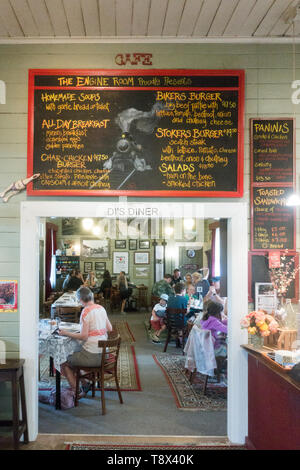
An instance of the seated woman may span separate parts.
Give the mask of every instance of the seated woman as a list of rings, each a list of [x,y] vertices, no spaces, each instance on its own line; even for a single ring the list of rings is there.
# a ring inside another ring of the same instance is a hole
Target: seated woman
[[[59,335],[63,336],[67,336],[74,339],[83,341],[80,351],[75,352],[67,358],[67,362],[63,363],[61,367],[62,372],[66,377],[72,389],[75,391],[76,387],[76,378],[71,366],[79,366],[96,367],[101,365],[101,348],[98,348],[98,340],[107,340],[107,333],[112,330],[112,326],[103,307],[94,303],[92,291],[88,288],[83,286],[76,291],[76,296],[79,303],[84,307],[81,313],[80,322],[80,333],[74,333],[61,329],[59,331]],[[84,396],[83,389],[80,396]]]
[[[227,332],[227,321],[222,319],[222,314],[223,306],[222,304],[209,301],[206,307],[206,312],[200,322],[202,329],[210,330],[211,332],[214,343],[215,356],[227,357],[227,346],[226,342]]]
[[[121,314],[125,314],[124,307],[125,309],[126,300],[131,296],[132,292],[132,288],[128,288],[128,282],[126,277],[125,272],[121,271],[117,281],[117,284],[120,292],[121,302]]]
[[[110,296],[110,292],[112,285],[112,281],[110,273],[108,270],[106,270],[103,275],[103,280],[100,287],[99,292],[103,293],[103,294],[105,298],[109,298]]]
[[[96,286],[96,280],[95,275],[93,271],[90,271],[88,274],[87,278],[84,285],[87,287],[91,288],[95,288]]]

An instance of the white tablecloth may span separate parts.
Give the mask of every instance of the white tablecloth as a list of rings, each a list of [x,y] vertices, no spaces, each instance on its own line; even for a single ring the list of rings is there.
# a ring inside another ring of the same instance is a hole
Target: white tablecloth
[[[48,355],[52,357],[54,362],[54,366],[56,370],[60,371],[60,365],[67,361],[67,357],[71,354],[81,349],[81,342],[66,336],[57,336],[50,333],[40,328],[39,341],[39,354],[43,354]],[[77,324],[72,324],[77,328],[80,326]],[[61,327],[63,330],[63,323]]]
[[[204,330],[200,329],[197,325],[194,325],[189,335],[187,342],[185,346],[184,351],[186,355],[185,368],[191,371],[197,370],[200,373],[211,376],[214,376],[214,369],[217,367],[214,350],[214,346],[210,330]]]

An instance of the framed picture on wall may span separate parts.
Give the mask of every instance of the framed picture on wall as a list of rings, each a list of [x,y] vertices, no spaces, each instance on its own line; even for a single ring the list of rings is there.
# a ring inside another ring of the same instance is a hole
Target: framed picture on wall
[[[135,252],[134,255],[134,264],[138,265],[141,264],[149,264],[149,252]]]
[[[140,240],[139,243],[139,249],[150,249],[150,241],[148,240]]]
[[[93,270],[93,263],[91,262],[84,262],[84,272],[87,273]]]
[[[113,274],[118,274],[122,271],[124,271],[127,275],[128,273],[128,262],[129,256],[128,252],[113,252]]]
[[[135,269],[134,274],[135,278],[148,278],[149,276],[149,266],[135,266]]]
[[[18,282],[15,280],[0,280],[0,312],[16,312],[18,307],[17,302],[17,292]]]
[[[129,250],[137,250],[137,240],[135,239],[130,239],[129,242]]]
[[[107,239],[101,239],[103,240],[95,239],[86,239],[82,241],[82,249],[81,253],[83,257],[90,258],[109,258],[109,240]]]
[[[106,269],[106,262],[95,262],[95,271],[104,272]]]
[[[126,240],[115,240],[115,248],[118,249],[126,249]]]

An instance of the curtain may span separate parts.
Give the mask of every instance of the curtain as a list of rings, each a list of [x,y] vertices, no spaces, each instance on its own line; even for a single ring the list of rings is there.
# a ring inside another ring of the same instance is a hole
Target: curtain
[[[211,277],[214,277],[215,275],[215,248],[216,232],[216,228],[214,228],[210,231],[212,232],[211,247],[211,267],[212,265]]]
[[[212,275],[211,276],[212,268],[212,262],[211,253],[211,249],[206,251],[205,250],[205,254],[207,259],[207,265],[209,269],[209,279],[211,279]]]
[[[47,299],[53,287],[51,284],[51,274],[53,271],[53,264],[55,261],[54,255],[55,255],[57,247],[56,237],[56,233],[58,228],[55,224],[46,223],[46,233],[45,256],[45,272],[46,278],[45,280],[46,298]],[[55,264],[54,265],[55,270]]]

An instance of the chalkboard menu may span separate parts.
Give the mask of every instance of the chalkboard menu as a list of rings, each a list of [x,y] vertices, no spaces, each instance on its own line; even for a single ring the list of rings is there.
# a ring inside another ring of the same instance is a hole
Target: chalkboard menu
[[[251,156],[252,180],[253,184],[262,183],[268,184],[273,183],[293,183],[294,168],[295,164],[294,157],[295,154],[294,149],[294,118],[274,119],[263,119],[251,119]]]
[[[287,199],[293,192],[293,187],[276,186],[252,187],[252,250],[272,250],[287,249],[291,250],[295,249],[295,207],[286,206]]]
[[[240,70],[65,70],[29,70],[28,176],[35,174],[41,175],[26,187],[29,195],[43,195],[158,196],[242,197],[243,193],[243,134],[244,72]]]

